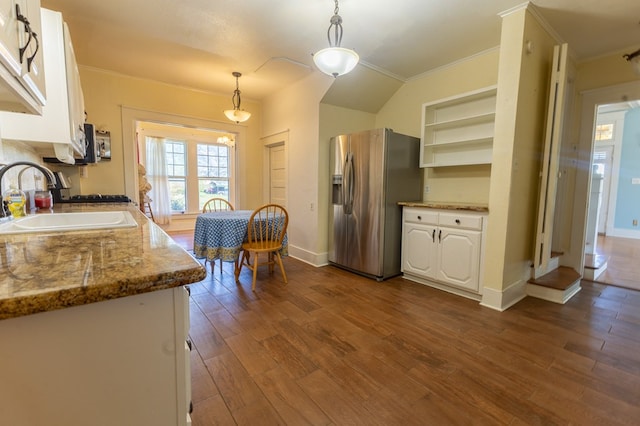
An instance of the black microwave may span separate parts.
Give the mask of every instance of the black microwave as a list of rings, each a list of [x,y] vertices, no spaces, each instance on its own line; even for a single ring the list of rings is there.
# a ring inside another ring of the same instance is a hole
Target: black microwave
[[[95,125],[88,123],[84,123],[85,143],[86,144],[85,155],[83,158],[75,158],[75,162],[74,165],[84,165],[97,163],[102,159],[100,143],[96,135]],[[44,157],[43,160],[46,163],[65,164],[55,157]]]
[[[82,159],[76,159],[76,164],[83,164],[96,163],[101,160],[101,151],[96,137],[96,133],[95,126],[89,123],[85,123],[84,126],[86,149],[85,157]]]

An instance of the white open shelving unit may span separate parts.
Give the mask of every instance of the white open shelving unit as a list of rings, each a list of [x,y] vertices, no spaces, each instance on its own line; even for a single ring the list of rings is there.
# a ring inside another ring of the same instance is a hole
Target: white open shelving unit
[[[421,155],[420,162],[421,167],[435,167],[480,164],[491,164],[493,143],[497,85],[484,88],[436,101],[423,104],[422,109]]]

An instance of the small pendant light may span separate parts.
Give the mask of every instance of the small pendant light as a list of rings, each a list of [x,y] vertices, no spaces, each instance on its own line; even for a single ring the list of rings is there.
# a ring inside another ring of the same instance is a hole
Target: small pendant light
[[[240,72],[233,72],[232,74],[236,79],[236,89],[235,89],[232,97],[233,109],[225,110],[224,113],[228,119],[237,123],[243,122],[249,119],[251,115],[251,113],[240,109],[241,104],[241,100],[239,87],[238,82],[239,77],[242,75]]]

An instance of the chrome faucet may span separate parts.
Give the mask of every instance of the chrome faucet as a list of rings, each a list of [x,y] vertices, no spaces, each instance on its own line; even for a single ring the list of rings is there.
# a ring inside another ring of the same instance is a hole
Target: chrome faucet
[[[7,171],[12,168],[18,166],[22,166],[33,167],[40,171],[44,175],[47,180],[49,189],[55,189],[57,181],[55,175],[52,171],[45,167],[36,163],[25,161],[18,161],[6,165],[0,169],[0,198],[3,194],[2,185],[2,179]],[[10,213],[6,204],[3,199],[2,207],[0,210],[0,219],[5,218],[11,217],[11,213]]]

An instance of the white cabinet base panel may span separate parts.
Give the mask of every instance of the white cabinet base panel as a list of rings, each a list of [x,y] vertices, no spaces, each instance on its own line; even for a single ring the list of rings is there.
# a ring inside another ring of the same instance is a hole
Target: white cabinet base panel
[[[432,287],[441,290],[460,296],[462,296],[473,300],[480,301],[482,300],[482,295],[477,293],[466,291],[463,289],[457,288],[450,285],[442,284],[436,281],[432,281],[406,272],[403,274],[403,278],[414,282]]]
[[[149,293],[4,320],[0,322],[0,423],[14,426],[31,425],[63,426],[82,425],[103,426],[120,425],[189,425],[188,405],[190,382],[188,352],[184,348],[188,326],[188,305],[185,288],[179,287]]]

